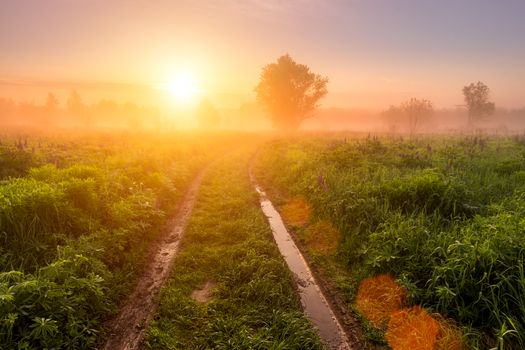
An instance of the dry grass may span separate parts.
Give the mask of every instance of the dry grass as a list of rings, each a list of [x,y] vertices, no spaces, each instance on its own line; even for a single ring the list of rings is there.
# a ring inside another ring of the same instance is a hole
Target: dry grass
[[[306,226],[309,222],[311,218],[311,207],[305,199],[301,197],[297,197],[292,199],[285,204],[282,208],[281,213],[285,220],[288,225],[298,227],[302,227]]]
[[[385,330],[388,324],[391,314],[400,309],[406,304],[408,297],[406,290],[396,282],[392,276],[388,275],[379,275],[377,276],[368,278],[363,280],[359,287],[356,299],[356,305],[359,310],[368,320],[374,327]]]
[[[323,220],[311,225],[305,230],[304,237],[305,244],[310,248],[316,252],[323,254],[332,254],[336,251],[341,238],[340,232],[328,221]]]
[[[389,322],[387,331],[385,335],[387,341],[393,350],[433,350],[435,346],[440,330],[440,325],[437,320],[430,316],[421,306],[417,305],[412,307],[399,310],[392,313]]]

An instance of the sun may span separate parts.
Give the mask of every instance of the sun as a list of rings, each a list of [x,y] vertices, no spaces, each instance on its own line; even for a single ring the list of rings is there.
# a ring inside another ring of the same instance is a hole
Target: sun
[[[188,102],[192,100],[200,91],[193,78],[189,74],[185,73],[180,73],[171,78],[170,80],[165,83],[161,85],[161,89],[166,91],[175,99],[180,102]]]

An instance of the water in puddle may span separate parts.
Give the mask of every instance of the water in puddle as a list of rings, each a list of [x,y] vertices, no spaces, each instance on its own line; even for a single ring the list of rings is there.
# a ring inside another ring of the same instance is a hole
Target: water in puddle
[[[260,196],[261,207],[270,224],[276,243],[290,270],[293,272],[300,296],[302,306],[306,315],[318,330],[318,334],[322,340],[329,349],[346,350],[351,349],[346,335],[323,294],[316,282],[304,258],[295,244],[287,230],[279,214],[260,187],[256,185],[256,189]]]

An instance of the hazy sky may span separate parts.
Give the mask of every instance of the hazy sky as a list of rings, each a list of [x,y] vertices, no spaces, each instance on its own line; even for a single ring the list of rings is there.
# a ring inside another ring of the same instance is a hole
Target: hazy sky
[[[253,91],[262,67],[286,52],[299,62],[309,65],[313,71],[329,77],[329,94],[322,105],[383,108],[411,97],[429,98],[438,107],[451,107],[462,102],[461,87],[470,82],[481,80],[491,87],[496,105],[512,107],[525,106],[525,0],[245,0],[0,0],[0,95],[25,98],[44,89],[56,91],[74,86],[91,97],[138,98],[179,71],[188,71],[200,87],[224,105],[233,105],[254,99]]]

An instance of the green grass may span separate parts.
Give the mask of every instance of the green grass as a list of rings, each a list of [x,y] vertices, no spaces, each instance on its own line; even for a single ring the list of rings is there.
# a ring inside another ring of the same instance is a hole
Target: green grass
[[[163,289],[159,308],[155,320],[148,329],[145,342],[150,349],[322,349],[316,335],[302,313],[298,299],[293,290],[292,277],[276,247],[266,220],[259,207],[258,197],[248,179],[247,164],[249,153],[241,152],[222,161],[209,172],[202,185],[198,199],[168,282]],[[192,291],[201,287],[208,281],[215,283],[211,300],[206,303],[198,303],[191,298]]]
[[[4,171],[0,176],[6,176],[0,183],[0,349],[53,348],[93,348],[96,344],[101,321],[115,311],[117,303],[131,288],[145,261],[149,245],[163,229],[166,219],[172,215],[186,187],[198,170],[231,144],[222,135],[204,140],[193,140],[188,136],[174,134],[169,137],[144,135],[140,137],[94,136],[76,139],[61,138],[29,139],[25,150],[13,149],[4,138],[0,150],[0,163],[13,162],[13,152],[25,152],[34,156],[25,163],[18,158],[12,172]]]
[[[343,237],[336,255],[314,259],[340,287],[348,300],[353,300],[360,279],[380,273],[392,273],[408,288],[413,303],[419,303],[431,310],[455,319],[464,326],[470,345],[475,348],[499,347],[513,349],[525,348],[525,280],[522,275],[525,250],[523,219],[525,212],[525,150],[523,138],[472,137],[432,137],[404,140],[400,138],[370,137],[345,140],[335,137],[306,137],[291,141],[277,140],[261,149],[255,172],[267,189],[274,189],[284,197],[304,196],[313,205],[314,220],[329,219],[341,232]]]

